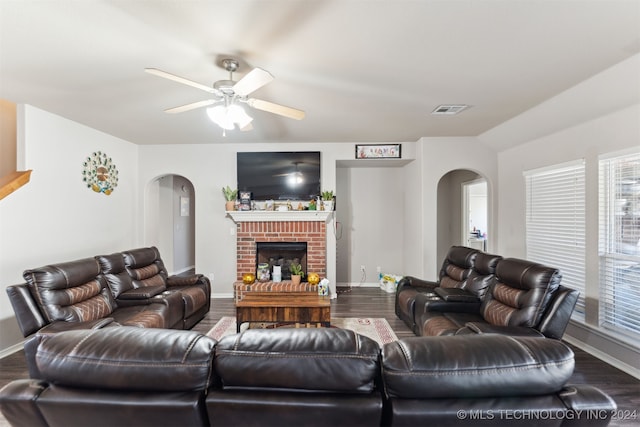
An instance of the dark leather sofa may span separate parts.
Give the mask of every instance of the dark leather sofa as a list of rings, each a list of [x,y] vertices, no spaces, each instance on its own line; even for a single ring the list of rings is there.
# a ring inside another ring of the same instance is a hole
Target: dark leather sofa
[[[50,333],[73,329],[90,329],[124,325],[154,328],[188,329],[204,317],[210,308],[210,282],[205,276],[198,274],[183,276],[168,276],[157,247],[135,249],[109,255],[103,255],[26,270],[23,275],[26,283],[8,286],[7,292],[22,333],[26,337],[38,331]]]
[[[470,248],[455,246],[450,249],[443,264],[438,282],[431,282],[405,276],[399,283],[396,294],[396,313],[419,336],[475,334],[498,334],[543,337],[561,339],[567,326],[578,298],[578,292],[561,285],[561,272],[557,269],[529,261],[489,254]]]
[[[251,330],[216,341],[193,331],[120,327],[36,334],[27,341],[25,349],[30,379],[15,380],[0,390],[0,410],[13,426],[49,427],[98,426],[288,426],[469,425],[606,426],[617,405],[605,394],[590,385],[566,385],[574,369],[573,352],[559,340],[494,335],[419,337],[403,339],[380,347],[372,340],[348,330],[332,329],[295,329]]]

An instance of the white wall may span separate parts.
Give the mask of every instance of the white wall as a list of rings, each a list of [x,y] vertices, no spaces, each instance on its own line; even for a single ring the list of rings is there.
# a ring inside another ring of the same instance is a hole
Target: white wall
[[[140,175],[139,186],[144,189],[160,176],[170,174],[179,175],[189,180],[194,185],[195,211],[196,256],[195,266],[196,272],[214,277],[212,293],[216,296],[227,296],[232,294],[232,284],[235,280],[236,248],[235,223],[224,214],[224,198],[220,188],[227,185],[236,186],[236,151],[303,151],[316,150],[321,152],[321,178],[323,190],[336,190],[336,162],[341,159],[351,159],[355,156],[353,144],[326,143],[310,144],[248,144],[174,145],[140,146]],[[328,266],[327,277],[335,283],[335,236],[330,232],[327,252]],[[153,229],[145,228],[145,235],[142,241],[149,242],[157,238]],[[140,207],[145,211],[144,218],[153,217],[149,211],[154,206],[145,206],[141,200]],[[171,249],[167,244],[157,240],[160,252],[165,253]],[[337,194],[338,199],[340,204],[340,194]]]
[[[598,158],[600,154],[629,149],[640,150],[640,87],[638,80],[640,73],[640,55],[636,56],[617,65],[504,124],[506,130],[496,128],[481,137],[490,144],[493,134],[498,138],[519,126],[523,131],[536,128],[532,125],[541,117],[555,116],[554,131],[541,137],[536,131],[523,145],[500,152],[498,156],[499,178],[500,187],[498,191],[499,206],[498,211],[500,233],[497,237],[497,253],[506,256],[526,258],[525,235],[525,190],[524,171],[584,158],[586,171],[586,276],[587,320],[585,324],[572,323],[567,332],[569,338],[573,337],[577,344],[595,353],[601,353],[603,358],[614,358],[611,363],[622,362],[621,367],[628,372],[635,370],[635,375],[640,375],[640,352],[637,344],[615,338],[598,326],[597,302],[599,297],[598,246]],[[558,123],[567,107],[573,109],[564,128]],[[599,95],[607,92],[605,100],[612,109],[603,113]],[[610,95],[620,93],[619,103]],[[630,98],[635,99],[635,104],[627,105]],[[576,123],[576,117],[583,117],[584,121]]]
[[[402,274],[404,258],[404,234],[403,213],[405,197],[411,197],[404,184],[404,174],[401,167],[339,167],[337,171],[338,191],[340,197],[337,204],[336,215],[338,223],[338,236],[337,285],[355,285],[363,283],[373,284],[378,282],[377,266],[383,273]],[[365,267],[365,278],[360,271],[361,265]]]
[[[420,221],[422,228],[419,241],[415,242],[419,247],[405,246],[405,254],[418,249],[421,259],[415,259],[415,264],[405,264],[405,274],[424,278],[430,280],[436,280],[442,261],[442,255],[439,251],[438,238],[438,184],[441,178],[449,172],[455,170],[467,170],[472,171],[487,179],[488,191],[488,206],[489,228],[496,231],[492,235],[498,235],[498,228],[496,222],[497,201],[494,195],[497,187],[497,157],[495,151],[476,138],[450,138],[443,137],[439,138],[423,138],[419,141],[422,151],[420,155],[420,171],[412,171],[408,188],[415,184],[419,192],[419,183],[414,184],[413,180],[420,178],[422,197],[420,210],[412,206],[407,209],[414,209],[418,212],[411,215],[410,220],[412,224]],[[457,202],[460,206],[460,188],[456,189],[458,196]],[[490,240],[488,251],[493,252]],[[415,215],[421,215],[418,220]],[[458,211],[456,216],[460,218]]]
[[[5,289],[7,285],[21,282],[24,269],[106,253],[110,253],[136,246],[136,225],[138,216],[137,149],[135,145],[30,106],[20,106],[19,113],[18,143],[25,159],[17,165],[20,170],[33,169],[30,183],[0,201],[0,322],[0,349],[21,339]],[[119,171],[119,184],[111,195],[98,194],[88,189],[82,179],[83,161],[95,151],[102,151],[112,158]]]

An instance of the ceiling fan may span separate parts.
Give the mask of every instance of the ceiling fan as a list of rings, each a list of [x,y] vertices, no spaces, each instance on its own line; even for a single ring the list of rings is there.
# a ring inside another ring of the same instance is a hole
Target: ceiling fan
[[[211,87],[193,81],[155,68],[145,68],[145,72],[202,90],[213,95],[211,99],[196,102],[164,110],[168,113],[179,113],[199,108],[210,106],[207,111],[209,118],[225,130],[233,130],[236,126],[242,130],[250,130],[252,119],[239,104],[246,104],[253,108],[293,119],[300,120],[305,117],[305,112],[297,109],[254,98],[249,98],[250,94],[275,79],[268,71],[260,68],[255,68],[238,81],[233,81],[233,73],[239,69],[239,62],[234,59],[223,59],[222,64],[229,73],[229,79],[216,81]]]

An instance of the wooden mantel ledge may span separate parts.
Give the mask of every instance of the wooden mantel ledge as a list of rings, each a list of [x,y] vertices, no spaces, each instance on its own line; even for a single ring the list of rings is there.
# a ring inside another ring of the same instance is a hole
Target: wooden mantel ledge
[[[1,178],[0,179],[0,200],[4,198],[13,192],[29,182],[32,170],[25,171],[16,171],[9,174]]]

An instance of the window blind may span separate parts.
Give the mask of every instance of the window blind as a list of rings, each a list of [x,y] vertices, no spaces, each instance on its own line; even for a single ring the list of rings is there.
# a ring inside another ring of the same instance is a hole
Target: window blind
[[[600,199],[599,226],[600,290],[600,323],[602,327],[636,338],[640,335],[640,165],[640,152],[621,156],[599,160],[599,195]]]
[[[525,172],[526,190],[526,247],[527,259],[552,267],[558,268],[563,276],[561,284],[580,292],[579,298],[574,315],[584,318],[585,268],[585,171],[584,160],[578,161]]]

